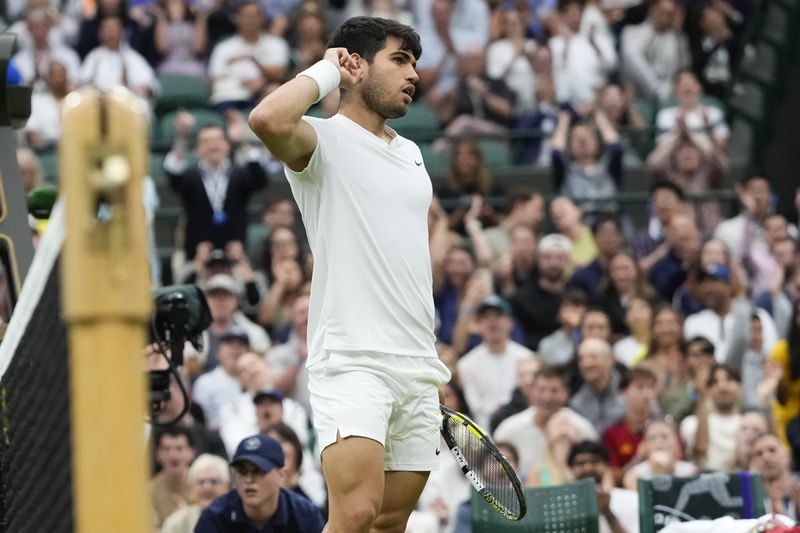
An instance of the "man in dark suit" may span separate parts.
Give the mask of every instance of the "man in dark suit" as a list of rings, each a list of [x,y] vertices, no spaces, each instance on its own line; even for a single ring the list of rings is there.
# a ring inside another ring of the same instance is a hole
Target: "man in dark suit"
[[[195,120],[189,113],[180,113],[176,118],[176,136],[172,149],[166,157],[164,163],[170,186],[182,198],[186,216],[186,226],[184,244],[187,261],[195,256],[198,243],[211,242],[214,249],[225,249],[227,243],[233,241],[246,242],[247,218],[247,203],[252,194],[267,185],[267,174],[258,159],[257,151],[245,166],[236,166],[229,160],[230,145],[222,128],[215,126],[202,127],[197,133],[195,150],[198,160],[196,164],[190,164],[187,155],[189,133]]]

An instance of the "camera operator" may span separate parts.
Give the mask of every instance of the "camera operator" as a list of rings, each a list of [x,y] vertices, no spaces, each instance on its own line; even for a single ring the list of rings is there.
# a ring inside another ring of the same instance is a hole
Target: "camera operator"
[[[151,325],[151,343],[145,349],[145,358],[148,377],[151,409],[149,420],[152,425],[159,428],[170,427],[181,427],[188,430],[195,450],[201,453],[213,453],[226,458],[225,448],[218,434],[206,428],[202,409],[191,402],[189,379],[183,364],[185,355],[189,360],[197,360],[195,348],[200,346],[200,338],[212,322],[210,309],[202,292],[194,285],[165,286],[154,293],[155,307]]]

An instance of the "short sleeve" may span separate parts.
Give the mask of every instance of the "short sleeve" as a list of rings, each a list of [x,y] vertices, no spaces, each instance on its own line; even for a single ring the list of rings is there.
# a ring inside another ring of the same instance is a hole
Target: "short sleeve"
[[[335,149],[339,141],[339,135],[337,130],[334,126],[331,119],[321,119],[307,116],[302,118],[317,132],[317,144],[306,168],[299,172],[294,171],[284,163],[284,168],[287,179],[291,180],[306,182],[319,182],[322,177],[325,165],[330,159],[330,155]]]

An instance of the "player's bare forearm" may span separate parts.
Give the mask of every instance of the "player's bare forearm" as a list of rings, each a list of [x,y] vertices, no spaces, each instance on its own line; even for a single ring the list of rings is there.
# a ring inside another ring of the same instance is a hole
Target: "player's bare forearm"
[[[304,168],[317,143],[316,134],[312,127],[302,120],[303,115],[318,97],[319,88],[313,79],[303,76],[298,76],[283,85],[264,98],[249,115],[248,125],[275,157],[293,167],[296,163],[298,170]]]
[[[249,125],[274,156],[284,162],[295,171],[300,171],[305,168],[317,144],[317,136],[313,127],[303,120],[302,116],[312,104],[335,89],[337,84],[345,90],[353,86],[358,76],[359,66],[346,49],[339,47],[326,50],[324,59],[280,87],[265,97],[251,113],[249,117]],[[334,68],[331,75],[331,64]]]

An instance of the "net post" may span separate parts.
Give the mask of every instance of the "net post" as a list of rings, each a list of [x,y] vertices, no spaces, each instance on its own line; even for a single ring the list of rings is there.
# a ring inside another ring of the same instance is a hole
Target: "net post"
[[[73,428],[73,481],[75,522],[77,533],[142,532],[152,529],[147,484],[148,463],[144,430],[146,399],[144,348],[147,341],[146,324],[151,312],[150,278],[148,270],[145,214],[142,201],[142,180],[147,170],[147,108],[144,102],[124,89],[101,93],[91,88],[68,94],[64,105],[59,160],[67,233],[62,259],[63,308],[69,331],[71,397]]]

